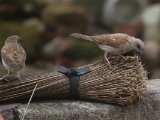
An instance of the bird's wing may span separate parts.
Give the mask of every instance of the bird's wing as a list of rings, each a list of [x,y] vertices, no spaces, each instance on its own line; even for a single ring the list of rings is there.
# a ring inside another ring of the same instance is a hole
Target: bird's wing
[[[106,34],[102,34],[102,35],[91,36],[92,40],[96,43],[100,45],[101,44],[110,46],[116,48],[124,44],[129,40],[127,38],[129,37],[126,35],[118,35],[112,34],[114,35],[109,34],[111,35]]]
[[[21,45],[17,44],[7,44],[2,48],[1,53],[1,55],[3,59],[3,60],[7,65],[12,66],[23,66],[25,65],[26,55],[25,51],[22,47]]]

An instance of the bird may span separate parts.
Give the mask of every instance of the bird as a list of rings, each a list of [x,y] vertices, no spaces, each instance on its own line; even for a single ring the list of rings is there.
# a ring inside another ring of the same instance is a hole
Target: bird
[[[5,68],[8,72],[8,74],[1,78],[0,79],[1,80],[2,80],[10,76],[12,72],[13,73],[17,73],[17,76],[20,80],[20,78],[24,78],[24,76],[22,72],[23,67],[24,69],[26,58],[26,53],[23,47],[22,46],[22,39],[17,35],[13,35],[9,37],[8,37],[5,42],[4,46],[2,47],[1,52],[2,63]]]
[[[144,47],[144,43],[143,41],[139,39],[128,35],[123,33],[104,34],[91,36],[81,34],[77,33],[74,33],[70,34],[70,36],[75,38],[77,39],[81,39],[90,41],[96,44],[100,49],[104,51],[104,57],[105,59],[108,63],[111,69],[113,69],[108,59],[108,54],[113,55],[118,55],[123,57],[123,53],[124,54],[130,51],[134,50],[141,54],[142,54]]]

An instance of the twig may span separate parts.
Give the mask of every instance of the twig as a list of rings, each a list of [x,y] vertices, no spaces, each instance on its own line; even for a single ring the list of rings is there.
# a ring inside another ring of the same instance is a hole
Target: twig
[[[36,84],[34,88],[31,96],[28,103],[23,115],[22,120],[24,120],[24,118],[26,114],[28,108],[32,99],[36,89],[38,84]]]

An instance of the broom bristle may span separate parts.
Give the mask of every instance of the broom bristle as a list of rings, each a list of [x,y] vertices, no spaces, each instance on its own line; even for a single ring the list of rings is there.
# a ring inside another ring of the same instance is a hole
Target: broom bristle
[[[91,72],[85,75],[81,76],[80,81],[79,92],[80,98],[88,100],[104,102],[111,103],[115,103],[124,105],[129,104],[133,102],[142,95],[144,91],[146,88],[146,79],[147,81],[146,73],[143,67],[139,61],[139,57],[125,57],[125,59],[123,59],[119,57],[114,57],[109,59],[113,68],[113,70],[112,71],[104,59],[94,64],[86,65],[90,67],[91,71]],[[47,99],[64,98],[68,95],[69,89],[69,80],[66,76],[59,73],[49,73],[51,74],[47,74],[36,76],[28,76],[28,80],[23,81],[23,80],[10,83],[0,83],[0,101],[10,101],[22,99],[27,99],[30,95],[35,84],[36,82],[38,85],[34,98],[41,99]]]
[[[111,71],[107,66],[107,64],[104,60],[98,63],[92,68],[92,74],[88,74],[81,77],[80,86],[79,90],[81,98],[86,99],[100,101],[113,103],[126,104],[132,103],[135,100],[140,96],[141,96],[146,87],[146,79],[147,81],[146,73],[143,68],[143,67],[139,61],[138,57],[133,57],[135,58],[126,58],[125,61],[124,61],[119,58],[111,58],[110,60],[114,70]],[[99,67],[94,67],[97,66]]]

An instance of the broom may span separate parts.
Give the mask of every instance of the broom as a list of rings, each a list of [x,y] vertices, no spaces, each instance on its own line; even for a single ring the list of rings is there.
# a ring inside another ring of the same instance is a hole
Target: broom
[[[105,60],[101,60],[94,64],[86,65],[86,66],[90,68],[91,72],[84,75],[80,77],[80,80],[78,89],[79,95],[79,99],[83,99],[88,100],[109,103],[114,103],[124,105],[131,104],[141,96],[146,88],[146,82],[147,80],[146,73],[138,57],[126,57],[123,59],[119,57],[113,57],[109,59],[114,70],[111,70]],[[62,74],[57,72],[53,72],[55,73],[49,73],[42,75],[28,75],[28,80],[23,80],[6,83],[0,83],[0,102],[9,101],[15,101],[24,99],[28,99],[34,88],[35,84],[38,84],[35,95],[34,94],[34,99],[64,99],[68,97],[68,93],[70,89],[70,83],[69,78]]]

